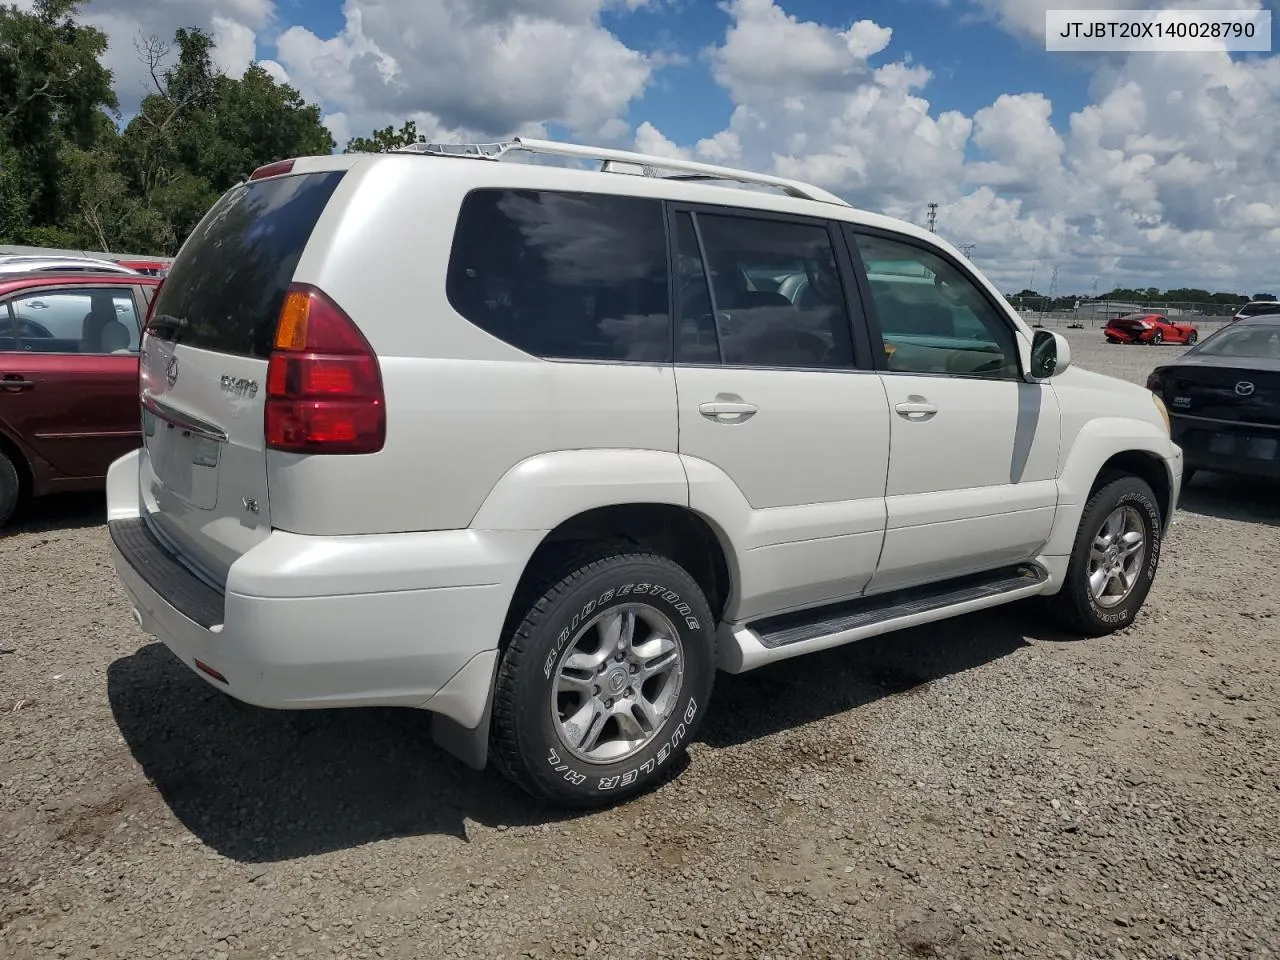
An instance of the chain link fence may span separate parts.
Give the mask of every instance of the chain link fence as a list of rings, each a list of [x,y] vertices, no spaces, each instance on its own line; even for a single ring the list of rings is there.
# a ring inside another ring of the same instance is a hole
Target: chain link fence
[[[1101,328],[1111,319],[1133,313],[1159,314],[1177,322],[1188,322],[1200,327],[1214,329],[1230,320],[1242,304],[1226,304],[1195,302],[1133,302],[1102,300],[1081,300],[1020,297],[1013,297],[1010,302],[1029,324],[1091,328]]]

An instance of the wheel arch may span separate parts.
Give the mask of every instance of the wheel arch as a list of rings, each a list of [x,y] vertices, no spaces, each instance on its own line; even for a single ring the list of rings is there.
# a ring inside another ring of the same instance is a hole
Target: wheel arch
[[[1059,476],[1059,497],[1058,510],[1051,536],[1041,552],[1046,556],[1068,556],[1071,552],[1082,513],[1089,498],[1110,477],[1121,474],[1137,476],[1149,484],[1156,495],[1166,530],[1176,504],[1177,481],[1173,473],[1177,451],[1162,427],[1134,419],[1106,417],[1090,421],[1076,435]]]
[[[548,531],[526,563],[511,600],[504,623],[500,646],[504,648],[523,613],[549,585],[586,557],[612,547],[631,547],[663,555],[686,570],[701,588],[717,621],[722,614],[731,594],[735,576],[731,551],[726,549],[727,539],[705,518],[686,506],[659,502],[629,502],[589,508],[567,518]]]

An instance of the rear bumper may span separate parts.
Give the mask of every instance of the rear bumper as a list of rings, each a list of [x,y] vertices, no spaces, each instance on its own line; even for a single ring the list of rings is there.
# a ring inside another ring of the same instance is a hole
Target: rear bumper
[[[204,681],[240,700],[263,707],[289,709],[355,706],[410,706],[437,711],[468,729],[480,723],[486,706],[502,627],[515,585],[541,537],[539,532],[450,531],[370,537],[307,537],[276,532],[232,564],[225,591],[209,585],[188,570],[151,531],[137,510],[136,456],[129,455],[111,468],[127,474],[132,460],[134,485],[108,480],[108,511],[114,566],[143,630],[159,639]],[[370,572],[371,557],[416,557],[413,568]],[[225,678],[225,684],[197,667],[197,659]]]

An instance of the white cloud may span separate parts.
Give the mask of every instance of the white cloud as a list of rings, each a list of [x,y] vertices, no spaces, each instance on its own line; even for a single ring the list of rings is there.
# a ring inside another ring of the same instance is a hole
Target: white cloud
[[[230,76],[240,76],[256,58],[256,35],[254,30],[242,23],[220,15],[215,15],[211,18],[215,44],[214,59],[215,67]]]
[[[113,72],[114,85],[123,113],[127,116],[136,111],[143,97],[154,91],[154,85],[135,45],[142,38],[153,36],[170,43],[177,27],[199,27],[213,35],[218,44],[214,65],[234,75],[241,73],[255,58],[258,35],[269,28],[275,18],[275,4],[270,0],[165,0],[161,3],[144,0],[113,0],[109,3],[90,3],[84,7],[79,19],[102,30],[108,37],[108,47],[102,62]],[[170,59],[176,61],[176,50]]]
[[[325,40],[303,27],[292,27],[279,38],[277,58],[303,93],[351,116],[355,130],[384,116],[405,117],[421,111],[437,118],[446,129],[468,128],[486,136],[506,135],[529,121],[562,123],[576,130],[597,132],[643,93],[658,59],[627,47],[599,23],[603,0],[347,0],[343,31]]]

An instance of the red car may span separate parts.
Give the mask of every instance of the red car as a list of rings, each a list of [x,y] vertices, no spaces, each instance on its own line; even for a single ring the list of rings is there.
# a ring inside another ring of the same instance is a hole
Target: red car
[[[1198,339],[1198,330],[1193,324],[1172,322],[1165,315],[1136,313],[1110,320],[1104,329],[1104,336],[1109,343],[1130,344],[1136,343],[1149,344],[1171,343],[1182,344],[1195,344]]]
[[[142,443],[138,396],[138,355],[141,325],[160,278],[140,275],[41,273],[0,277],[0,526],[9,519],[20,498],[65,491],[103,489],[108,464]]]

